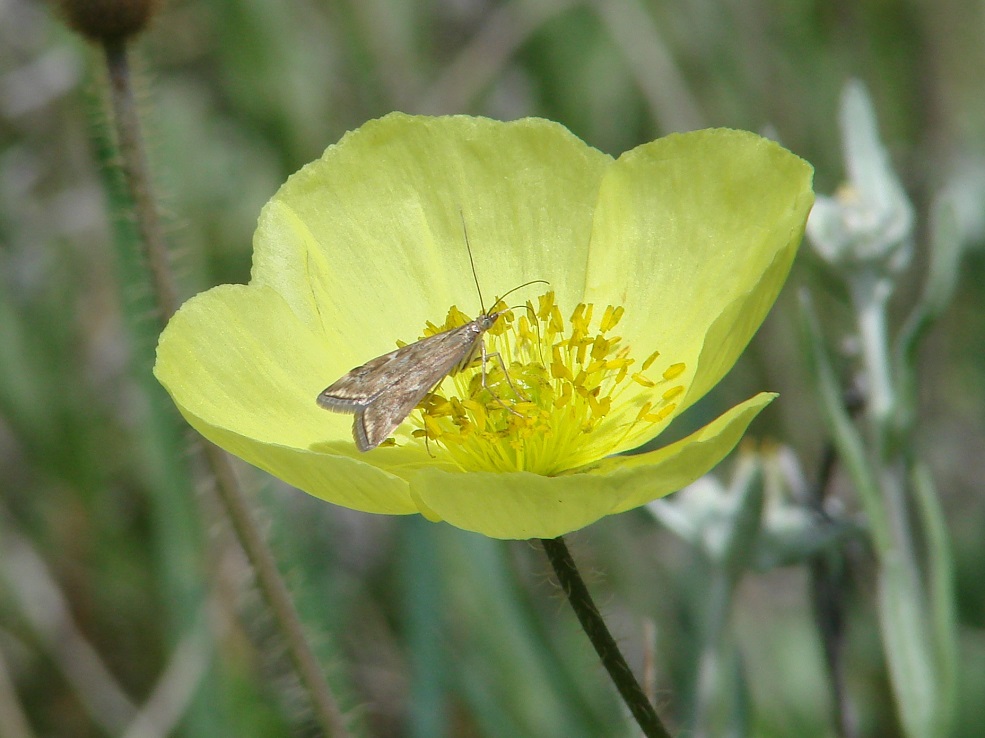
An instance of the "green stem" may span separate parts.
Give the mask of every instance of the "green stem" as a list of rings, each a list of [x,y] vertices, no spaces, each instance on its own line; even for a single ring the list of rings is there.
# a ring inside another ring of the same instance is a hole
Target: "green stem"
[[[888,428],[892,414],[896,406],[896,392],[891,367],[885,307],[893,286],[887,277],[860,275],[852,288],[852,296],[856,311],[860,342],[867,381],[867,403],[866,412],[871,418],[873,427],[880,435],[877,448],[880,454],[886,453],[884,430]]]
[[[880,501],[887,524],[887,546],[879,551],[878,601],[881,629],[892,683],[905,733],[915,738],[940,735],[942,716],[948,707],[942,705],[940,681],[939,644],[934,637],[932,609],[927,606],[928,595],[916,542],[921,536],[924,521],[910,510],[911,461],[905,452],[913,441],[903,436],[904,429],[894,428],[900,401],[891,371],[890,344],[886,327],[886,303],[893,286],[887,277],[869,278],[862,274],[852,286],[870,402],[867,411],[869,443],[868,457],[880,494]]]
[[[716,703],[721,692],[723,665],[725,658],[725,633],[730,613],[736,581],[729,571],[720,566],[714,566],[710,574],[710,579],[704,593],[704,614],[705,620],[702,624],[701,649],[698,659],[698,670],[695,687],[692,730],[694,737],[703,738],[718,734]]]
[[[582,626],[618,691],[646,738],[670,738],[670,734],[661,722],[654,709],[624,658],[598,610],[585,583],[562,537],[554,539],[540,539],[561,586]]]
[[[151,273],[155,300],[160,311],[162,324],[178,309],[177,291],[168,260],[168,251],[152,193],[146,154],[142,142],[125,41],[120,38],[103,43],[109,79],[113,116],[124,177],[132,200],[137,226],[144,249],[144,255]]]
[[[870,278],[862,275],[852,287],[868,394],[866,412],[868,423],[870,463],[875,475],[896,555],[913,567],[914,587],[919,581],[907,500],[907,472],[905,460],[894,439],[893,420],[897,411],[898,397],[891,369],[890,346],[886,322],[886,304],[892,289],[892,283],[885,277]]]
[[[713,553],[707,549],[703,557],[709,566],[701,578],[704,584],[701,592],[698,666],[694,687],[692,733],[697,738],[729,734],[743,735],[748,732],[744,717],[747,713],[741,696],[745,691],[738,658],[728,630],[735,592],[742,577],[749,569],[762,527],[766,491],[762,465],[756,456],[747,455],[741,458],[727,494],[736,503],[727,523],[722,529],[720,550]]]
[[[257,582],[283,638],[300,681],[311,701],[316,719],[325,735],[344,737],[349,736],[343,716],[303,632],[301,622],[272,554],[259,531],[225,453],[211,444],[199,441],[198,446],[213,474],[218,494],[234,531],[254,570]],[[155,302],[163,325],[178,309],[178,293],[168,259],[168,252],[153,196],[146,154],[143,146],[125,40],[115,39],[103,43],[110,85],[112,111],[123,172],[132,201],[135,216],[151,278]]]
[[[844,405],[843,394],[825,347],[818,320],[809,297],[805,291],[801,296],[801,319],[806,352],[811,364],[819,397],[819,408],[824,416],[840,459],[855,485],[866,515],[874,546],[881,557],[891,550],[893,546],[891,524],[886,511],[876,473],[872,466],[869,450],[851,415]]]

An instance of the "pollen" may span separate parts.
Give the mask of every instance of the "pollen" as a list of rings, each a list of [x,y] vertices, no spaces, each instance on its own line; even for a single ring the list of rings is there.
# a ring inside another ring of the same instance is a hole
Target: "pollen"
[[[674,414],[685,393],[686,364],[666,359],[656,350],[639,363],[616,330],[626,309],[610,305],[598,311],[592,303],[577,303],[566,319],[552,291],[521,307],[508,309],[502,304],[495,306],[502,315],[483,337],[485,348],[468,368],[448,378],[421,403],[415,436],[434,455],[446,455],[465,471],[527,471],[544,475],[558,475],[584,466],[613,453],[627,450],[658,433]],[[426,336],[467,323],[471,319],[453,306],[444,325],[427,324]]]

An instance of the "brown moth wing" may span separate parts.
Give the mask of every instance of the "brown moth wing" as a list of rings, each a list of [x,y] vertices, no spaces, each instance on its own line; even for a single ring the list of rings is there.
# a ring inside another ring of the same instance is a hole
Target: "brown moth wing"
[[[376,447],[400,424],[420,401],[446,376],[463,368],[476,355],[482,335],[492,324],[499,314],[483,315],[467,324],[425,338],[376,358],[352,370],[320,393],[317,399],[319,405],[331,411],[355,413],[353,435],[357,446],[362,452]]]
[[[453,370],[462,359],[462,350],[474,342],[479,333],[472,322],[420,340],[373,359],[363,365],[352,370],[322,391],[317,398],[317,403],[326,409],[339,412],[354,412],[373,402],[379,396],[408,376],[418,379],[431,375],[436,376],[433,383]]]
[[[371,360],[365,364],[352,370],[322,391],[317,398],[317,403],[322,407],[331,411],[346,413],[357,412],[363,408],[395,381],[397,374],[407,361],[407,357],[400,354],[411,346],[406,346]]]
[[[422,400],[443,380],[447,373],[442,373],[429,384],[422,386],[413,378],[403,378],[393,385],[373,402],[356,412],[353,425],[353,436],[357,446],[362,452],[376,447],[385,440],[395,428],[399,426]]]

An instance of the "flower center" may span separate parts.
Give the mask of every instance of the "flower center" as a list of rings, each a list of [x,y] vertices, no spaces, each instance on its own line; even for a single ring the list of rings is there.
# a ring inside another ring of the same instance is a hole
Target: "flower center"
[[[649,427],[663,422],[673,413],[686,388],[680,381],[686,365],[661,361],[662,374],[649,376],[660,355],[655,351],[634,371],[636,360],[620,337],[611,334],[625,312],[623,307],[607,306],[600,320],[593,322],[594,305],[580,302],[565,322],[552,292],[548,292],[515,312],[501,303],[493,309],[504,312],[480,340],[485,340],[485,361],[480,357],[446,381],[420,404],[423,418],[413,435],[426,439],[431,452],[446,453],[464,470],[525,471],[552,476],[583,466],[625,447],[627,439],[643,438]],[[425,336],[466,324],[471,319],[453,306],[443,326],[427,325]]]

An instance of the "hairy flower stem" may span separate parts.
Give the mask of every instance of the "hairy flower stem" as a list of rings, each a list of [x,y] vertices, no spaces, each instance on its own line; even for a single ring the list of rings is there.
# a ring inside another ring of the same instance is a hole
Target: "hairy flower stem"
[[[154,295],[163,325],[176,311],[179,304],[174,278],[168,260],[168,252],[153,196],[146,155],[142,141],[125,41],[120,38],[104,43],[105,56],[110,86],[111,102],[121,166],[132,202],[137,228],[144,247],[144,255],[151,274]]]
[[[314,715],[324,734],[343,738],[349,735],[344,718],[303,632],[301,622],[287,588],[277,569],[276,563],[251,514],[248,503],[239,486],[227,455],[215,446],[199,439],[195,443],[195,452],[203,455],[213,475],[217,492],[237,538],[252,565],[258,585],[284,640],[300,682],[311,700]],[[146,156],[142,140],[125,40],[118,39],[104,42],[105,58],[109,75],[112,113],[122,167],[151,278],[154,297],[162,325],[176,312],[179,302],[173,274],[168,261],[168,251],[154,201]]]
[[[670,738],[670,734],[661,722],[654,709],[624,658],[598,610],[563,539],[559,538],[540,540],[561,585],[582,626],[618,691],[646,738]]]

